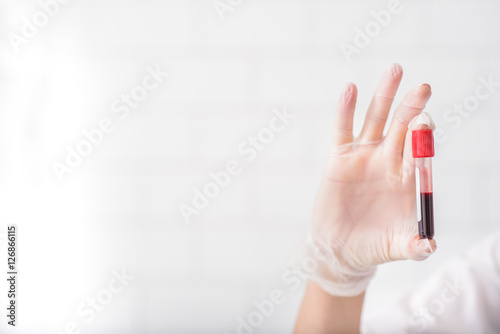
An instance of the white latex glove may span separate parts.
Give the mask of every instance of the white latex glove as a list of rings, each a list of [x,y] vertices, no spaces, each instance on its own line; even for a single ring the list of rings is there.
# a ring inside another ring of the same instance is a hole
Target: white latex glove
[[[411,149],[411,132],[408,128],[410,121],[421,113],[431,95],[430,85],[424,84],[413,88],[405,97],[396,110],[385,138],[383,132],[393,100],[402,77],[402,67],[395,63],[385,73],[377,88],[367,112],[364,125],[359,138],[353,139],[352,129],[357,93],[356,86],[350,83],[345,88],[339,100],[335,117],[333,147],[321,183],[315,204],[309,246],[315,245],[314,253],[318,259],[310,278],[332,295],[343,296],[355,296],[363,292],[374,274],[377,265],[386,262],[405,259],[423,260],[436,250],[435,240],[419,239],[416,209],[415,169]]]

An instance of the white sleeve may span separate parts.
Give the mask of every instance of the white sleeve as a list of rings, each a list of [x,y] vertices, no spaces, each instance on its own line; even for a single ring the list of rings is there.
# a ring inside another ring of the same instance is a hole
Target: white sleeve
[[[430,276],[418,290],[407,293],[392,307],[376,314],[366,316],[362,324],[361,333],[500,333],[500,230],[463,255],[447,263],[442,269]]]

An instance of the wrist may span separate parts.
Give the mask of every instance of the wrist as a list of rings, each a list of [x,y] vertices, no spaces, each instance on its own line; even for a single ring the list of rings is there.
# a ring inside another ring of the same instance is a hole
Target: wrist
[[[360,295],[365,291],[376,272],[376,265],[369,266],[357,264],[349,260],[347,247],[343,243],[337,242],[334,246],[320,238],[314,238],[309,234],[295,262],[296,267],[303,272],[309,275],[309,279],[314,282],[330,295],[335,296],[347,297]]]

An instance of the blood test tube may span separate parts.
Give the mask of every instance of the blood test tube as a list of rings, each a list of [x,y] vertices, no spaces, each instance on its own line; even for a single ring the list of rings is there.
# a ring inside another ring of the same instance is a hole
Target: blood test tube
[[[432,162],[432,157],[434,157],[434,147],[433,130],[430,124],[417,124],[417,129],[412,131],[412,153],[415,160],[415,164],[417,179],[420,195],[419,201],[420,205],[420,219],[418,223],[419,227],[419,235],[421,239],[432,239],[434,236],[434,223],[433,200]]]

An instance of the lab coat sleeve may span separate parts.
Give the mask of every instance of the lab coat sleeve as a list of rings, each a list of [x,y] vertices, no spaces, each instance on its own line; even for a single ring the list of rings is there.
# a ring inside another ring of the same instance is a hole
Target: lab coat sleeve
[[[500,230],[464,254],[449,262],[440,270],[432,275],[415,291],[407,293],[393,306],[376,314],[365,316],[361,329],[361,333],[500,333]]]

